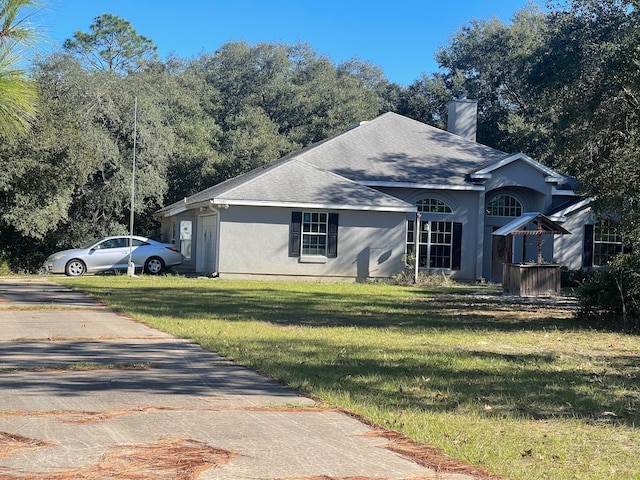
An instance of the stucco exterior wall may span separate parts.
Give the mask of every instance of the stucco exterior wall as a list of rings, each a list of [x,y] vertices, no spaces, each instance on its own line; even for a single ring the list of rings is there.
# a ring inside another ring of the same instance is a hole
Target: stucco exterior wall
[[[584,247],[584,224],[595,223],[590,208],[586,208],[568,216],[567,220],[561,225],[572,234],[557,236],[554,240],[554,261],[559,264],[566,267],[570,270],[578,270],[582,268],[583,253]]]
[[[491,178],[485,182],[485,199],[487,204],[496,197],[502,195],[508,195],[518,200],[522,207],[522,213],[533,212],[539,212],[543,213],[549,210],[553,204],[553,184],[545,182],[546,175],[523,160],[517,160],[492,172]],[[501,281],[501,272],[496,275],[492,249],[494,240],[493,232],[516,218],[512,217],[490,216],[483,211],[484,230],[483,234],[485,249],[482,269],[484,278],[494,281]],[[538,240],[536,236],[511,236],[504,240],[510,243],[511,259],[504,259],[509,262],[522,263],[537,263],[537,244]],[[549,262],[553,261],[553,254],[554,238],[550,236],[542,236],[542,254],[544,261]]]
[[[390,277],[402,271],[406,232],[405,213],[336,210],[331,213],[339,213],[338,240],[338,258],[289,257],[288,253],[291,213],[300,209],[233,206],[220,212],[219,276],[223,277],[240,276],[277,276],[294,277],[358,279]]]
[[[216,250],[217,273],[223,276],[277,276],[337,279],[387,278],[399,273],[404,267],[402,260],[405,251],[407,220],[416,218],[414,213],[337,210],[323,212],[339,214],[338,258],[288,257],[289,232],[292,211],[305,211],[299,208],[254,207],[233,205],[219,210]],[[446,274],[457,280],[493,279],[493,231],[511,221],[515,217],[494,217],[486,215],[486,204],[497,195],[505,194],[515,197],[522,205],[522,212],[548,212],[554,204],[554,185],[545,181],[545,173],[523,160],[516,160],[490,172],[492,177],[476,184],[470,183],[466,189],[380,187],[376,189],[412,204],[427,198],[434,198],[444,202],[451,207],[452,213],[436,213],[422,212],[422,220],[454,222],[462,224],[460,270],[445,270]],[[556,262],[573,269],[581,268],[583,239],[582,227],[586,220],[586,212],[578,212],[571,215],[564,226],[574,235],[544,237],[543,260]],[[211,216],[211,206],[207,205],[162,219],[162,241],[178,240],[172,232],[182,219],[192,220],[194,229],[192,249],[195,255],[202,256],[201,217],[203,208]],[[536,238],[530,236],[523,245],[522,238],[515,238],[512,249],[512,261],[536,261]],[[183,265],[184,270],[198,271],[200,260],[193,258]]]
[[[516,160],[492,172],[491,178],[484,182],[488,200],[489,198],[489,192],[504,188],[514,187],[522,189],[529,192],[534,191],[539,194],[531,205],[522,205],[528,211],[538,211],[543,212],[552,206],[552,196],[553,184],[546,182],[544,173],[534,168],[529,164],[522,160]]]
[[[379,190],[402,199],[409,203],[414,204],[422,199],[433,198],[443,201],[452,208],[452,213],[421,213],[422,220],[428,220],[458,222],[462,223],[462,235],[461,268],[457,270],[447,270],[446,274],[457,280],[477,280],[481,278],[483,244],[482,239],[482,227],[481,222],[484,209],[482,201],[482,192],[465,190],[452,191],[437,189],[413,189],[391,188],[379,188]],[[414,219],[416,214],[409,214],[407,218]]]

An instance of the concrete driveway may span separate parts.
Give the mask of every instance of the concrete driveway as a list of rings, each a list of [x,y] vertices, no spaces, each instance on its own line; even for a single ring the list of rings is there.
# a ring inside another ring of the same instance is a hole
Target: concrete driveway
[[[395,435],[373,429],[349,415],[326,408],[252,371],[236,365],[187,341],[178,339],[113,312],[85,296],[39,278],[0,278],[0,479],[234,479],[308,479],[429,479],[464,480],[487,477],[420,448]]]

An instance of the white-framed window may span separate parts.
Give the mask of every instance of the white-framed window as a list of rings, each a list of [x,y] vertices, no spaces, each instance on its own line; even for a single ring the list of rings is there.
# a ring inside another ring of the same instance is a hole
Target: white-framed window
[[[617,255],[623,252],[624,245],[622,236],[616,232],[615,225],[613,222],[605,220],[595,224],[593,231],[593,266],[605,266]]]
[[[307,212],[293,211],[291,214],[291,219],[289,231],[289,257],[317,257],[336,258],[338,254],[338,236],[339,214],[326,212]]]
[[[407,220],[406,243],[406,255],[415,256],[415,223],[417,223],[413,220]]]
[[[518,217],[522,215],[522,205],[515,197],[508,195],[498,195],[488,202],[486,208],[486,212],[488,216],[509,217]]]
[[[416,220],[407,220],[406,249],[407,255],[417,256],[418,265],[422,268],[447,269],[460,269],[460,249],[459,245],[460,239],[461,225],[450,221],[432,220],[419,220],[418,225],[418,231],[416,231]],[[428,197],[415,202],[418,212],[432,214],[451,214],[453,209],[445,202],[435,198]],[[456,236],[458,248],[454,248],[454,231],[457,227]]]
[[[406,254],[411,255],[417,255],[418,266],[422,268],[443,269],[460,269],[460,246],[461,224],[447,221],[425,220],[419,220],[419,228],[416,233],[416,224],[415,220],[408,220],[407,225],[407,241]]]
[[[302,255],[313,255],[326,256],[327,248],[328,214],[323,212],[303,212],[302,225]]]

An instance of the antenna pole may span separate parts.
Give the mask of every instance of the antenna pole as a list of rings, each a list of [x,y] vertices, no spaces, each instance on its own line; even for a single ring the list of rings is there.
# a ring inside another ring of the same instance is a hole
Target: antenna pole
[[[130,222],[129,257],[127,274],[132,277],[135,276],[135,265],[132,261],[132,252],[134,228],[134,215],[135,193],[135,181],[136,159],[137,122],[137,97],[134,98],[134,121],[133,144],[133,160],[132,169],[131,192]]]

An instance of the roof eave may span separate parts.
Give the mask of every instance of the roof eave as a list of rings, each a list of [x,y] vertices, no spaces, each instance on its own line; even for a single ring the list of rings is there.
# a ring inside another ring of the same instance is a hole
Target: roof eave
[[[316,209],[339,210],[372,211],[403,212],[416,212],[417,208],[413,205],[407,203],[406,205],[355,205],[336,203],[302,202],[274,201],[252,200],[245,200],[223,199],[217,198],[212,200],[212,203],[223,207],[236,206],[276,207],[281,208],[305,208]]]
[[[372,187],[408,188],[442,190],[459,190],[484,191],[485,187],[482,185],[463,185],[441,184],[414,183],[408,182],[378,181],[357,181],[357,183],[363,186]]]

